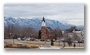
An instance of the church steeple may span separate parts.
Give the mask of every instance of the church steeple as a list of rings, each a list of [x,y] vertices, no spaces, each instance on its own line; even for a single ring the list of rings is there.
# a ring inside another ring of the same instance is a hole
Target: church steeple
[[[43,16],[42,22],[42,26],[46,26],[45,19]]]
[[[44,21],[45,22],[44,16],[42,22]]]

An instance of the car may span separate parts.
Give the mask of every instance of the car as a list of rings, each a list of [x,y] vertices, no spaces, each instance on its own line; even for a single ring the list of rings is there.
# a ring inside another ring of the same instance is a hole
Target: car
[[[56,40],[56,42],[59,42],[61,40]]]
[[[74,43],[78,43],[78,41],[73,41]]]
[[[44,40],[40,39],[42,40],[39,41],[46,41]]]
[[[35,39],[35,41],[39,41],[39,39]]]
[[[31,38],[30,41],[35,41],[35,38]]]
[[[22,38],[17,38],[18,41],[22,40],[20,39]]]
[[[26,41],[29,41],[30,39],[31,38],[26,38]]]
[[[50,42],[49,38],[47,41],[48,42]]]
[[[78,43],[84,43],[84,40],[80,40],[82,41],[78,41]]]

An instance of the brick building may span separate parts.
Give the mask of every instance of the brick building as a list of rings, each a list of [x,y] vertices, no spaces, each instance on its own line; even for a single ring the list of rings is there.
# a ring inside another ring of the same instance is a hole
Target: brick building
[[[50,31],[46,26],[45,18],[43,17],[42,21],[41,30],[41,39],[44,40],[51,39],[55,39],[55,34],[51,32]]]
[[[48,29],[47,29],[44,17],[43,18],[41,28],[41,38],[42,40],[46,40],[48,37]]]

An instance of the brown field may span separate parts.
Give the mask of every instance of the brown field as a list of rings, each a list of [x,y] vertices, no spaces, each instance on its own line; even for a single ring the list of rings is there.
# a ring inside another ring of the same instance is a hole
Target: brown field
[[[5,40],[4,43],[4,48],[39,48],[40,46],[44,46],[45,44],[45,42],[32,41],[17,41],[15,40],[13,44],[12,40]],[[55,46],[59,47],[57,46],[63,47],[63,42],[60,42],[60,45],[58,42],[54,42],[54,46]],[[76,47],[84,47],[84,44],[80,43],[76,43]],[[70,46],[66,43],[65,42],[65,47],[73,47],[74,42],[73,44],[72,42],[72,46]],[[48,45],[50,45],[50,42],[47,42]]]

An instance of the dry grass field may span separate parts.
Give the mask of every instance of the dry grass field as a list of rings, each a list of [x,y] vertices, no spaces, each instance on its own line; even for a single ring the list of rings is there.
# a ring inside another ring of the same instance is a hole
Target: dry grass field
[[[40,46],[44,46],[45,44],[45,42],[41,42],[43,41],[40,42],[36,41],[16,41],[15,39],[14,44],[11,39],[11,41],[9,40],[10,41],[6,40],[4,42],[4,48],[39,48]],[[54,46],[60,47],[58,46],[63,47],[63,42],[60,42],[60,45],[58,42],[54,42]],[[76,47],[84,47],[84,44],[80,43],[76,43]],[[74,43],[72,43],[72,46],[70,46],[66,43],[65,42],[65,47],[73,47]],[[48,45],[52,44],[50,43],[52,42],[47,42]]]

